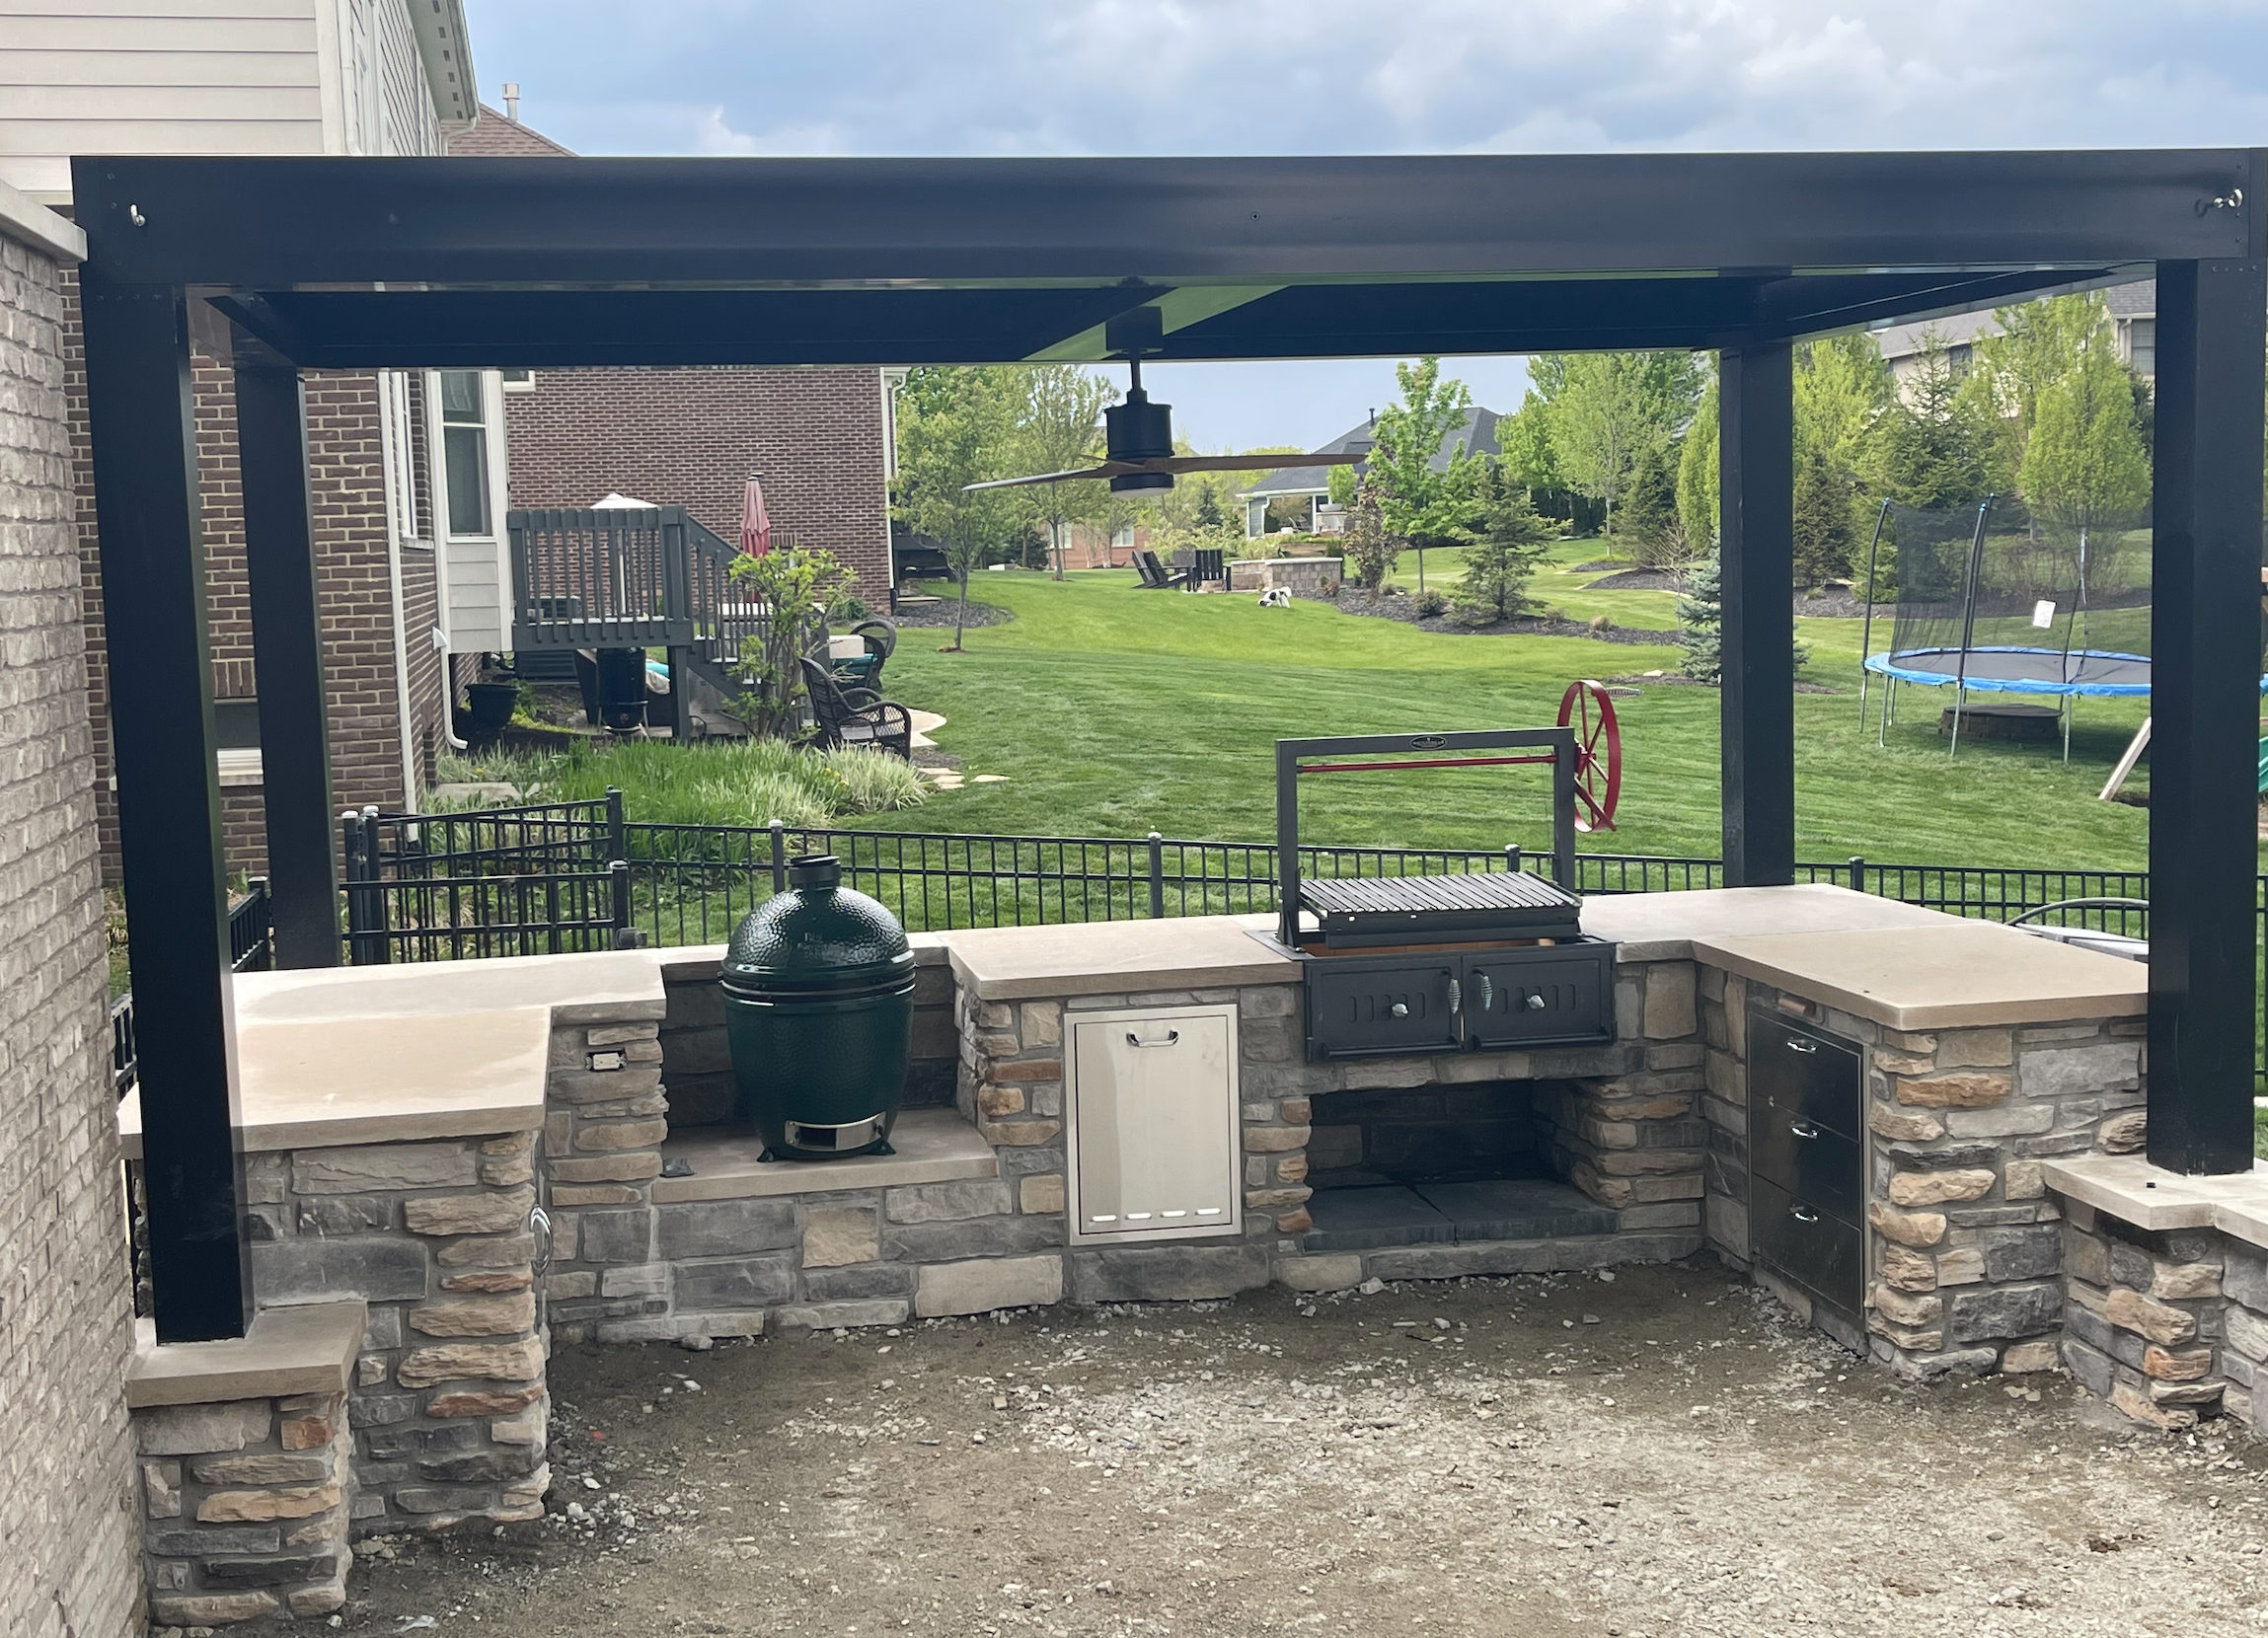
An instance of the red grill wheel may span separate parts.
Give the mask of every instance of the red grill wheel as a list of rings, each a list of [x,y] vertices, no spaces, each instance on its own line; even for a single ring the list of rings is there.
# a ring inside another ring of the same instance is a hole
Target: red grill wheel
[[[1622,749],[1618,718],[1610,695],[1600,682],[1586,679],[1570,683],[1561,700],[1556,723],[1576,730],[1576,830],[1585,833],[1613,829],[1621,782]]]

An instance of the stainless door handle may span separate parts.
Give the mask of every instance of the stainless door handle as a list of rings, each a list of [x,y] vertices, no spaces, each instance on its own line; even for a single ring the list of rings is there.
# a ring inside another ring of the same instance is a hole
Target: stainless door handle
[[[1488,975],[1483,974],[1480,978],[1480,1007],[1484,1012],[1492,1008],[1492,982]]]
[[[1462,1011],[1462,992],[1460,980],[1450,979],[1448,989],[1448,1009],[1453,1014]]]
[[[1791,1207],[1790,1214],[1796,1221],[1807,1224],[1813,1224],[1819,1221],[1817,1213],[1801,1206]]]
[[[1127,1032],[1126,1038],[1129,1045],[1140,1048],[1167,1047],[1178,1041],[1178,1030],[1170,1030],[1163,1039],[1142,1039],[1131,1031]]]
[[[1801,1054],[1815,1054],[1819,1049],[1817,1043],[1801,1038],[1790,1038],[1787,1043],[1788,1049]]]
[[[1816,1140],[1820,1135],[1820,1129],[1815,1125],[1806,1122],[1790,1121],[1788,1129],[1792,1137],[1805,1140]]]
[[[1543,1010],[1548,1005],[1546,999],[1540,992],[1528,994],[1525,1001],[1526,1007],[1531,1010]]]
[[[1401,1003],[1394,1003],[1390,1009],[1391,1015],[1398,1018],[1408,1016],[1408,1006]]]

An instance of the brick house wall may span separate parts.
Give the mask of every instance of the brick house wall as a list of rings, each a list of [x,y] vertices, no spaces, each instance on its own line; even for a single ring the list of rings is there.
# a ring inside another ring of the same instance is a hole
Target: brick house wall
[[[505,393],[510,493],[516,507],[582,507],[613,489],[657,504],[681,504],[728,542],[738,539],[745,481],[752,472],[761,477],[775,544],[829,549],[858,574],[858,596],[873,607],[885,606],[889,581],[884,387],[877,369],[719,366],[536,371],[531,391]]]
[[[133,1338],[113,1100],[109,1081],[105,948],[95,807],[96,774],[82,619],[68,386],[63,351],[68,275],[46,252],[9,232],[9,201],[0,196],[0,629],[9,634],[0,732],[0,1397],[10,1434],[0,1445],[0,1632],[30,1638],[120,1638],[143,1631],[124,1380]]]
[[[368,373],[309,372],[306,378],[308,435],[334,793],[338,805],[400,807],[416,793],[404,791],[377,376]],[[191,370],[207,577],[208,630],[216,703],[257,698],[232,372],[225,361],[192,353]],[[82,583],[82,610],[103,866],[106,880],[118,879],[118,846],[112,775],[107,657],[76,282],[64,275],[61,349]],[[406,545],[402,561],[414,717],[409,729],[421,778],[429,778],[442,720],[440,666],[429,639],[435,604],[431,551]],[[221,794],[226,855],[231,871],[259,875],[265,867],[265,814],[258,786],[228,785]]]

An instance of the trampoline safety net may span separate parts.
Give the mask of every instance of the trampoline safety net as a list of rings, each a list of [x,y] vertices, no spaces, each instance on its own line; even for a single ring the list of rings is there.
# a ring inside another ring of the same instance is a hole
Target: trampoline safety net
[[[1939,511],[1887,504],[1873,555],[1870,602],[1895,588],[1895,614],[1888,650],[1866,655],[1866,669],[1901,681],[2014,694],[2147,696],[2150,690],[2151,525],[2147,512],[2068,521],[2031,514],[2012,501]]]

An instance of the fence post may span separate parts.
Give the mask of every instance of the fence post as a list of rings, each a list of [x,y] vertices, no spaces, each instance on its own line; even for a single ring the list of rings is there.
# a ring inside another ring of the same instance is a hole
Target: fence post
[[[1147,837],[1148,853],[1149,913],[1151,919],[1164,919],[1165,913],[1162,835],[1154,829]]]
[[[1520,872],[1523,867],[1523,850],[1519,844],[1507,844],[1503,850],[1506,859],[1507,869],[1514,874]]]
[[[624,803],[622,789],[610,785],[605,792],[608,832],[607,843],[609,851],[606,856],[610,862],[626,859]]]
[[[616,948],[633,947],[633,941],[627,937],[631,925],[632,900],[630,866],[627,860],[618,856],[609,862],[609,883],[611,895],[611,921],[613,931],[612,945]]]
[[[769,822],[771,865],[774,893],[785,892],[788,884],[785,840],[785,827],[782,821],[775,819]]]
[[[1865,889],[1865,863],[1862,856],[1852,856],[1849,860],[1849,886],[1851,891],[1863,893]]]

